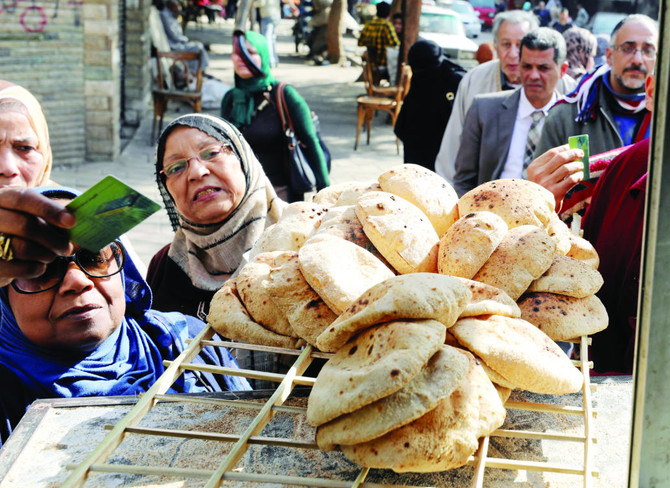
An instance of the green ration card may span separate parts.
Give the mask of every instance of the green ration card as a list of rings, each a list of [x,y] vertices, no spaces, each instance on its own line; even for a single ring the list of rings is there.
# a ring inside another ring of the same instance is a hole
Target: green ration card
[[[589,159],[590,155],[589,146],[589,136],[584,134],[584,135],[573,136],[569,137],[569,147],[572,149],[577,148],[583,150],[584,154],[582,158],[583,166],[583,174],[584,172],[583,180],[587,180],[590,179],[590,174]]]
[[[161,208],[158,204],[112,176],[107,176],[65,206],[76,216],[76,225],[70,229],[70,240],[89,251],[96,252],[147,218]]]

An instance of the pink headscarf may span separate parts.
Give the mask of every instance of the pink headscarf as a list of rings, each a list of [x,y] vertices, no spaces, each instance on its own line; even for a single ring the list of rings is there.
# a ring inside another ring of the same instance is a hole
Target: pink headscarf
[[[27,111],[30,124],[38,139],[38,145],[37,149],[43,156],[45,162],[45,166],[37,183],[39,185],[43,185],[50,182],[50,174],[52,167],[52,155],[49,138],[47,123],[44,113],[40,104],[36,98],[27,90],[10,82],[4,80],[0,80],[0,101],[10,99],[23,105]]]

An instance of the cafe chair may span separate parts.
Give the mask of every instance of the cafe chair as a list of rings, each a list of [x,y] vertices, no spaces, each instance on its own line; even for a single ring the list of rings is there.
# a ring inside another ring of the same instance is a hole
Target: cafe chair
[[[393,97],[389,97],[377,95],[362,95],[357,98],[357,129],[355,141],[354,150],[357,150],[361,128],[365,125],[367,133],[367,143],[369,146],[370,141],[371,125],[374,114],[378,111],[382,111],[390,115],[392,126],[394,126],[402,104],[402,102],[409,89],[411,78],[411,68],[405,63],[402,68],[400,79]],[[396,144],[397,152],[399,155],[399,142],[396,137]]]
[[[193,112],[199,113],[202,109],[202,86],[203,78],[201,58],[199,53],[172,51],[158,51],[157,56],[155,85],[152,91],[153,96],[154,114],[152,132],[152,144],[155,139],[158,120],[158,132],[162,132],[163,120],[169,101],[187,102],[192,108]],[[189,62],[195,61],[196,68],[194,73],[189,67]]]

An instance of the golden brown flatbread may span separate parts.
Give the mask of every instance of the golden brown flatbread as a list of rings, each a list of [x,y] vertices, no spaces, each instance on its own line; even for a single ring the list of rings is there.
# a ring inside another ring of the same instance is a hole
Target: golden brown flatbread
[[[608,314],[602,302],[594,295],[583,298],[577,298],[551,293],[528,293],[521,297],[518,303],[522,313],[522,318],[537,327],[555,341],[563,341],[577,338],[584,335],[591,335],[605,329],[608,325]]]
[[[330,451],[337,444],[348,445],[359,444],[379,437],[418,418],[435,407],[440,400],[449,396],[464,380],[470,366],[467,356],[447,345],[443,345],[422,370],[408,383],[396,392],[350,413],[339,417],[317,428],[316,440],[321,450]]]
[[[301,248],[298,255],[301,272],[309,284],[324,301],[333,312],[339,314],[345,310],[364,292],[372,286],[395,275],[378,259],[361,247],[349,241],[326,235],[320,235],[312,238]]]
[[[501,217],[491,212],[482,211],[467,214],[458,219],[440,239],[438,251],[438,273],[455,276],[471,279],[489,258],[501,241],[508,230],[508,226]]]
[[[461,197],[458,204],[459,215],[466,215],[471,212],[488,211],[498,214],[507,224],[510,229],[522,225],[535,225],[545,230],[555,209],[555,200],[554,195],[540,185],[527,180],[517,179],[498,179],[481,184]]]
[[[585,298],[595,294],[601,287],[603,283],[603,279],[599,272],[584,262],[568,256],[555,255],[551,267],[541,276],[532,282],[528,288],[528,292],[546,292],[569,296],[577,298]]]
[[[399,390],[415,377],[430,359],[440,348],[444,341],[446,328],[441,323],[431,320],[399,321],[389,322],[366,330],[347,343],[324,365],[317,377],[309,398],[307,412],[307,421],[313,426],[319,426],[337,417],[352,412]]]
[[[472,294],[472,298],[460,315],[459,318],[483,315],[494,314],[517,318],[521,316],[521,312],[516,302],[509,297],[504,291],[490,285],[480,282],[463,278],[457,278],[469,288]]]
[[[440,238],[458,218],[458,196],[452,186],[443,178],[436,173],[422,166],[415,164],[403,164],[394,167],[378,176],[378,181],[382,190],[400,196],[416,206],[427,216]]]
[[[567,254],[567,256],[583,261],[595,269],[598,269],[599,265],[599,257],[593,245],[587,240],[571,232],[569,238],[571,243],[571,247]]]
[[[460,319],[450,330],[460,343],[476,354],[492,369],[518,388],[541,394],[557,394],[574,393],[580,390],[583,384],[583,375],[571,362],[565,353],[543,332],[533,325],[524,320],[494,315],[483,318],[470,318]]]
[[[425,214],[417,207],[405,199],[387,192],[376,191],[364,194],[359,199],[356,206],[356,214],[363,226],[365,233],[377,249],[395,269],[401,274],[417,272],[437,272],[437,248],[439,239],[432,225]]]
[[[236,291],[235,278],[227,281],[220,290],[216,292],[211,302],[207,321],[219,335],[234,341],[277,347],[292,348],[300,347],[305,344],[302,339],[284,336],[273,332],[254,322],[242,304]]]
[[[434,319],[449,327],[454,323],[470,299],[471,295],[466,286],[456,278],[432,273],[411,273],[413,274],[395,276],[371,287],[352,303],[317,339],[317,345],[321,350],[330,352],[338,350],[353,335],[373,325],[392,320],[421,319]]]

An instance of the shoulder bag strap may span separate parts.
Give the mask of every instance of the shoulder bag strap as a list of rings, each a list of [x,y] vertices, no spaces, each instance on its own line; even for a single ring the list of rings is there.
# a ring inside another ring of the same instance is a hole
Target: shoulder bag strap
[[[280,83],[277,87],[275,92],[277,109],[281,119],[283,129],[286,134],[287,129],[292,129],[292,125],[288,116],[288,112],[285,107],[285,102],[283,93],[284,91],[285,83]]]

